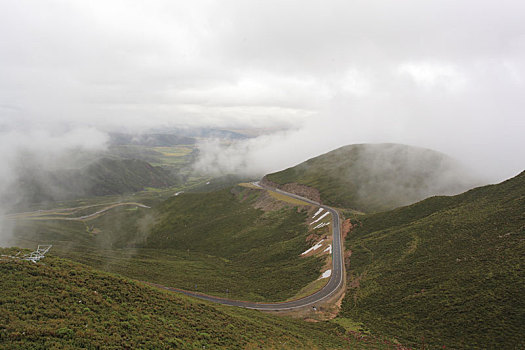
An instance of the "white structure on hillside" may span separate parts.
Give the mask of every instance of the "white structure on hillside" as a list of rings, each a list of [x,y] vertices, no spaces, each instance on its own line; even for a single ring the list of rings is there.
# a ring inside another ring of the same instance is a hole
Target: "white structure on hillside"
[[[46,253],[49,251],[52,246],[53,245],[38,245],[37,250],[23,256],[22,259],[31,261],[35,263],[44,258]]]
[[[26,260],[35,263],[44,258],[46,253],[49,251],[52,246],[53,245],[38,245],[37,250],[34,251],[28,254],[21,256],[19,256],[21,252],[20,250],[15,256],[10,255],[6,255],[2,254],[1,257]]]

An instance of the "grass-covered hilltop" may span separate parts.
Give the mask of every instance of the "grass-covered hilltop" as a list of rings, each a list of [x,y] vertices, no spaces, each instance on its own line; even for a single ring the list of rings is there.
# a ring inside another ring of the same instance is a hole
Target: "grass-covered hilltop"
[[[406,207],[353,219],[356,226],[347,237],[346,246],[351,255],[347,263],[348,289],[340,315],[362,322],[375,332],[394,336],[406,345],[421,344],[423,340],[433,349],[444,345],[448,348],[518,349],[525,346],[525,172],[517,176],[500,184],[481,187],[453,197],[433,197]]]
[[[472,187],[475,182],[464,173],[456,162],[444,154],[431,150],[399,144],[359,144],[345,146],[308,160],[296,166],[265,176],[264,180],[280,187],[295,191],[293,184],[305,185],[318,191],[322,202],[336,207],[349,208],[365,212],[377,212],[416,202],[429,196],[439,194],[455,194]]]

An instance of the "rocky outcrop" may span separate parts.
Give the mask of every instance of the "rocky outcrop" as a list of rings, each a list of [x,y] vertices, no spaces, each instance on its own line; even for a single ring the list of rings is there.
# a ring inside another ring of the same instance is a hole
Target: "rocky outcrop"
[[[257,209],[260,209],[264,211],[273,211],[278,210],[287,206],[286,202],[281,201],[277,200],[269,195],[266,191],[260,191],[263,192],[259,195],[254,203],[254,207]]]

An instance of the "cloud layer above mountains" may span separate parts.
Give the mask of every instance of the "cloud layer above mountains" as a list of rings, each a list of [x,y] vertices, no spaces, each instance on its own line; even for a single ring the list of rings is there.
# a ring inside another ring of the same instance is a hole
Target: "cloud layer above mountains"
[[[432,148],[452,155],[497,181],[523,170],[525,55],[525,3],[517,1],[343,1],[198,1],[184,2],[162,1],[96,1],[82,2],[5,0],[0,5],[0,137],[7,141],[12,132],[53,134],[93,128],[104,131],[136,131],[167,126],[188,126],[281,128],[286,130],[273,135],[241,142],[228,147],[209,143],[203,146],[202,169],[220,165],[223,171],[263,172],[279,169],[344,144],[364,142],[397,142]]]

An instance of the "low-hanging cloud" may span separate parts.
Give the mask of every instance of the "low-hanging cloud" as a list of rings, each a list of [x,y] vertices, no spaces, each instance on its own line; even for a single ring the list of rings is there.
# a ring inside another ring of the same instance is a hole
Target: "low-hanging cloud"
[[[258,174],[281,169],[344,144],[368,142],[397,142],[436,149],[451,155],[495,181],[510,177],[523,169],[524,130],[525,32],[522,15],[525,3],[517,1],[390,1],[266,1],[262,2],[226,1],[206,1],[178,2],[159,0],[98,1],[80,2],[6,0],[0,6],[0,131],[45,130],[50,136],[63,129],[90,128],[106,131],[134,131],[175,126],[285,129],[277,133],[227,145],[210,142],[201,145],[201,157],[196,166],[200,170]]]
[[[52,133],[46,130],[13,130],[0,132],[0,162],[2,166],[0,170],[0,246],[9,240],[11,233],[11,223],[2,216],[20,204],[22,188],[23,184],[19,183],[20,177],[27,172],[33,172],[34,176],[38,176],[38,172],[56,169],[62,169],[75,166],[77,162],[81,161],[85,152],[98,152],[104,150],[108,140],[107,135],[93,128],[76,128],[69,130],[56,131]]]
[[[432,63],[411,64],[394,68],[380,79],[361,73],[352,90],[334,92],[327,103],[314,115],[293,129],[287,131],[233,143],[207,142],[201,144],[201,154],[196,166],[198,170],[228,172],[241,172],[253,175],[260,175],[287,167],[340,146],[355,143],[370,143],[391,142],[415,145],[433,149],[451,155],[487,181],[499,181],[512,176],[523,170],[523,155],[519,150],[525,147],[521,134],[525,128],[522,112],[521,83],[517,83],[504,65],[492,68],[492,72],[480,71],[479,67],[471,69],[437,65]],[[320,89],[330,90],[321,84]]]

